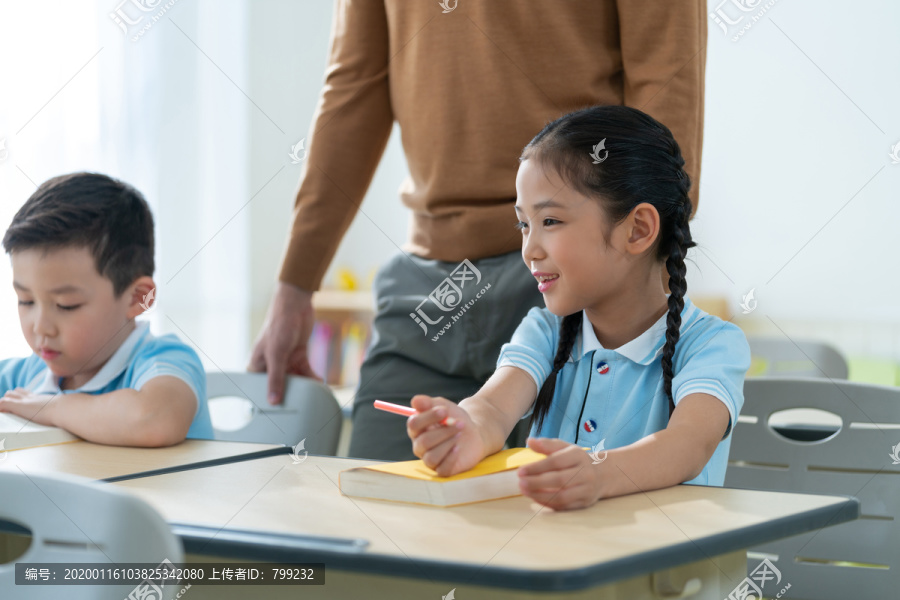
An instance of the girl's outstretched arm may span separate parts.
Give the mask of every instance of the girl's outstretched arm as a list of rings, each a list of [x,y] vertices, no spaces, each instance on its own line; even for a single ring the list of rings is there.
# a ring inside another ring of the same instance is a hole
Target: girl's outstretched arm
[[[411,404],[419,412],[407,420],[407,432],[413,442],[413,452],[440,475],[447,476],[462,472],[475,466],[481,459],[502,449],[504,443],[513,428],[533,403],[537,395],[535,382],[526,371],[510,366],[499,368],[476,394],[461,401],[458,405],[444,398],[419,395],[413,397]],[[446,418],[445,424],[440,423]]]
[[[546,506],[559,510],[588,507],[600,499],[673,486],[690,480],[699,475],[715,451],[728,426],[729,411],[720,400],[710,395],[699,393],[684,397],[678,404],[666,429],[655,433],[627,446],[611,450],[600,456],[590,454],[582,448],[557,439],[529,439],[529,446],[535,450],[547,454],[548,458],[519,468],[520,488],[525,495]]]

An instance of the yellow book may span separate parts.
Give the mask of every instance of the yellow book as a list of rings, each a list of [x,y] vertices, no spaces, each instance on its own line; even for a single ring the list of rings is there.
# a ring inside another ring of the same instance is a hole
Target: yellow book
[[[487,457],[470,470],[448,477],[440,477],[420,460],[385,463],[342,471],[339,475],[339,486],[342,493],[349,496],[441,506],[451,506],[521,495],[518,484],[517,468],[544,459],[544,455],[527,448],[515,448],[502,451]]]

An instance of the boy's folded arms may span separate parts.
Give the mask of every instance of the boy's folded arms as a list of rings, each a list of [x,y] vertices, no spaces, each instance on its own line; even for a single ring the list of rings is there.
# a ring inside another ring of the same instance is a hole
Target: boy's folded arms
[[[78,173],[49,179],[22,205],[2,239],[5,251],[10,255],[23,335],[35,354],[27,358],[0,361],[0,412],[9,412],[38,423],[63,428],[89,441],[114,445],[161,446],[176,444],[187,437],[212,438],[212,430],[206,399],[205,374],[198,355],[174,335],[153,337],[147,323],[136,323],[135,318],[151,308],[155,298],[153,217],[143,196],[129,185],[100,174]]]

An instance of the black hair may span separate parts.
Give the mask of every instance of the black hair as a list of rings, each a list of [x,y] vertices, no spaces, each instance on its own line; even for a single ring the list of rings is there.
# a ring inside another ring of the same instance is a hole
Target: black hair
[[[570,113],[546,125],[526,146],[519,161],[533,159],[556,172],[565,183],[583,195],[597,199],[612,224],[620,223],[641,203],[650,203],[660,215],[660,230],[655,256],[657,261],[664,261],[669,277],[669,289],[667,325],[662,361],[665,392],[669,399],[670,416],[675,405],[672,394],[673,356],[680,336],[681,314],[687,289],[685,259],[688,249],[695,246],[690,233],[689,221],[693,207],[688,195],[691,185],[680,149],[670,130],[664,125],[638,109],[619,105],[590,107]],[[560,329],[560,337],[551,373],[539,391],[530,420],[540,429],[554,396],[557,374],[569,357],[582,321],[581,311],[563,317]]]
[[[148,204],[140,192],[128,184],[101,174],[80,172],[51,178],[42,184],[28,199],[15,215],[2,240],[3,247],[8,254],[27,249],[41,249],[46,250],[70,247],[87,247],[92,254],[97,271],[113,283],[115,296],[119,297],[140,276],[152,276],[154,271],[154,223]]]

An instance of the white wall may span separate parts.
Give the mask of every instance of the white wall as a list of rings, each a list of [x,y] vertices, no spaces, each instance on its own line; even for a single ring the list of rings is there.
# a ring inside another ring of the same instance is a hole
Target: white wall
[[[279,125],[284,133],[263,118],[252,121],[250,144],[253,149],[250,159],[251,180],[264,182],[281,166],[285,167],[250,207],[252,218],[251,329],[255,337],[265,315],[287,239],[295,195],[303,164],[292,164],[288,154],[292,146],[307,136],[324,78],[332,16],[332,2],[297,2],[289,0],[271,0],[250,5],[249,36],[251,74],[249,95],[258,101]],[[325,277],[324,286],[336,285],[335,272],[340,266],[354,269],[362,283],[390,256],[398,251],[406,236],[408,213],[400,202],[397,190],[408,173],[399,138],[399,128],[395,127],[382,160],[367,194]]]
[[[900,138],[900,70],[892,56],[900,21],[900,6],[896,2],[868,1],[852,5],[830,0],[815,3],[779,0],[735,43],[710,20],[708,52],[706,122],[700,208],[693,229],[704,250],[695,254],[696,267],[689,268],[689,285],[694,291],[727,294],[740,316],[740,297],[754,287],[758,305],[756,311],[738,320],[748,328],[830,339],[849,353],[900,357],[900,279],[892,272],[900,213],[900,164],[893,164],[888,154]],[[739,13],[730,2],[722,7],[733,20]],[[714,11],[721,0],[713,0],[709,6]]]

